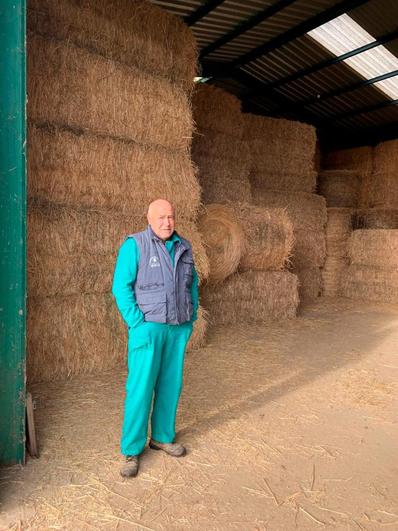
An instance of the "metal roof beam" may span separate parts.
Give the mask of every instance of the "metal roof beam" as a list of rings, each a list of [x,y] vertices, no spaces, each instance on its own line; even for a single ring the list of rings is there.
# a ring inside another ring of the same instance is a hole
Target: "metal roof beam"
[[[394,77],[398,75],[398,69],[390,72],[380,75],[370,79],[364,79],[360,81],[344,87],[340,87],[331,91],[297,102],[281,109],[276,109],[272,114],[280,112],[293,111],[298,110],[309,105],[315,104],[347,93],[366,86],[372,85],[378,82]]]
[[[389,42],[395,39],[398,39],[398,28],[395,31],[376,38],[376,40],[341,55],[327,59],[309,67],[303,68],[293,73],[278,80],[276,80],[270,83],[264,83],[264,91],[272,90],[286,84],[319,71],[323,69],[343,61],[347,59]]]
[[[272,16],[296,1],[297,0],[280,0],[273,4],[265,8],[254,15],[237,26],[228,33],[218,39],[201,50],[199,57],[201,59],[228,43]]]
[[[389,106],[398,104],[398,98],[393,100],[386,100],[373,105],[356,109],[351,110],[344,113],[340,113],[332,116],[328,118],[322,119],[321,123],[323,126],[328,124],[339,120],[353,117],[358,115],[372,112]]]
[[[184,22],[189,26],[191,26],[203,18],[213,10],[225,1],[223,0],[209,0],[202,5],[195,11],[189,15],[184,18]]]
[[[238,68],[243,66],[258,58],[267,54],[318,27],[347,12],[368,2],[370,0],[343,0],[333,6],[290,29],[278,36],[246,53],[227,64],[225,68],[218,73],[217,77],[226,77]]]

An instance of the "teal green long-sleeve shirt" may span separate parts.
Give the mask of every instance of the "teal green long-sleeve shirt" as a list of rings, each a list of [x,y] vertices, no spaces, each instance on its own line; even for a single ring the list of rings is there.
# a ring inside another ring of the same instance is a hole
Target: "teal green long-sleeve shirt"
[[[144,321],[144,316],[137,303],[134,291],[134,285],[137,275],[140,256],[138,247],[134,238],[128,238],[122,245],[119,251],[115,267],[112,290],[114,296],[119,310],[124,320],[129,328],[135,328]],[[193,309],[193,313],[192,322],[197,319],[197,312],[199,304],[198,277],[196,270],[193,267],[193,280],[191,290]],[[178,235],[174,234],[165,244],[174,264],[175,244],[179,240]]]

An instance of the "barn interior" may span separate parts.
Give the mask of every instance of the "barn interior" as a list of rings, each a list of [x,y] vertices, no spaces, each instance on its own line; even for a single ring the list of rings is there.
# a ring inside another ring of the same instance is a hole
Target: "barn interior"
[[[396,471],[393,466],[397,440],[398,254],[398,4],[392,0],[60,0],[30,0],[19,3],[26,20],[27,151],[26,246],[26,385],[33,398],[35,423],[40,455],[0,468],[0,526],[5,529],[196,529],[277,530],[329,528],[371,530],[398,526]],[[160,196],[174,203],[178,232],[191,242],[200,283],[200,309],[186,355],[184,385],[177,422],[177,440],[187,445],[188,455],[178,460],[146,448],[137,478],[127,480],[119,476],[121,459],[119,447],[126,374],[127,333],[111,292],[116,255],[127,235],[145,229],[147,205]]]

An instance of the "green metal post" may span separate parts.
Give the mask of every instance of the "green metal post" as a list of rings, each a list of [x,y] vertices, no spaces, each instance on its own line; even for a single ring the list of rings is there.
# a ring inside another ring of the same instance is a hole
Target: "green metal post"
[[[0,7],[0,350],[0,463],[23,463],[25,455],[25,394],[26,322],[26,169],[25,160],[26,138],[26,68],[25,64],[26,50],[26,0],[0,0]]]

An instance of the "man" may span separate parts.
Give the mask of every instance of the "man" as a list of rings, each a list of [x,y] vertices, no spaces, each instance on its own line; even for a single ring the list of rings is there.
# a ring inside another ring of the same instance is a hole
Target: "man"
[[[149,205],[147,217],[149,225],[146,230],[129,236],[120,248],[116,264],[112,291],[120,312],[128,327],[128,370],[124,417],[121,442],[121,451],[126,460],[120,474],[125,477],[137,476],[139,465],[139,456],[144,449],[147,439],[148,421],[153,398],[150,448],[161,450],[174,457],[180,457],[186,454],[184,446],[174,443],[176,413],[181,390],[185,349],[192,332],[193,322],[197,319],[198,297],[198,279],[194,265],[190,243],[175,232],[175,220],[173,206],[167,200],[159,199]]]

